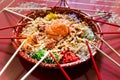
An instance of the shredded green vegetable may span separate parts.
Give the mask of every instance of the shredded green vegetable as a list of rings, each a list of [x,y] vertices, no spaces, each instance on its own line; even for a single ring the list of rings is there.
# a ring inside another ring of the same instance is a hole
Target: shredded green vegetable
[[[50,63],[55,64],[55,61],[51,58],[53,57],[47,56],[45,60],[43,61],[46,63]],[[60,59],[57,53],[55,53],[54,56],[57,61],[60,62]]]
[[[95,36],[93,32],[90,28],[86,27],[85,34],[82,35],[82,37],[84,37],[90,40],[96,39],[95,38]]]
[[[30,56],[34,59],[40,60],[44,55],[45,54],[45,50],[43,49],[41,49],[39,50],[32,54],[34,55]],[[51,63],[55,64],[55,62],[52,58],[51,56],[47,56],[44,60],[43,62],[47,63]],[[57,53],[55,53],[54,56],[59,63],[60,61],[60,59]]]
[[[41,50],[35,52],[32,56],[33,60],[34,59],[40,60],[42,56],[43,58],[45,51],[43,49],[39,49]]]

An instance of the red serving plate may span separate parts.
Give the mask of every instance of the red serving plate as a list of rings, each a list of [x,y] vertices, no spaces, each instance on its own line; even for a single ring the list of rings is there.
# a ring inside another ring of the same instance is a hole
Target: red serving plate
[[[39,11],[34,11],[28,14],[27,16],[29,16],[29,17],[34,19],[38,17],[43,17],[47,14],[49,13],[47,12],[50,12],[64,14],[75,14],[78,18],[79,19],[86,22],[87,24],[88,22],[88,24],[94,33],[101,32],[101,30],[100,26],[98,26],[95,22],[91,21],[85,17],[88,17],[87,14],[84,13],[76,9],[72,9],[60,7],[53,7],[55,8],[51,8],[51,10],[41,11],[37,10]],[[61,66],[66,68],[75,66],[80,64],[88,60],[89,60],[90,57],[88,55],[87,57],[84,61],[78,60],[77,61],[64,64],[61,64]],[[21,57],[28,61],[28,62],[32,62],[30,63],[36,64],[37,62],[36,60],[31,58],[25,53],[21,51],[19,53]],[[20,27],[19,26],[17,27],[13,30],[13,36],[17,36],[15,37],[19,36],[20,32],[21,34],[21,31],[24,26]],[[43,61],[40,65],[41,67],[52,68],[57,68],[59,67],[55,64],[51,64],[43,63]],[[19,48],[20,43],[19,39],[13,39],[13,40],[12,42],[14,47],[16,50],[18,46]],[[96,46],[99,48],[101,47],[102,43],[99,39],[96,39],[96,44],[97,42]],[[27,22],[28,20],[29,19],[24,20],[26,19],[23,19],[19,21],[19,23],[23,23],[23,24]],[[95,55],[97,51],[95,49],[93,52],[93,55]]]

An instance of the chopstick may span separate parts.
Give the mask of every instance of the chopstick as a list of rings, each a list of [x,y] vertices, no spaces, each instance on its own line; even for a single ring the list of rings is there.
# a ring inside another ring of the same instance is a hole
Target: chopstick
[[[67,80],[71,80],[71,79],[65,71],[61,66],[57,60],[56,60],[54,56],[50,51],[50,55],[56,63],[62,72],[65,76]]]
[[[90,20],[101,23],[113,26],[118,27],[120,27],[120,25],[118,25],[111,23],[98,20],[93,19],[91,18],[87,18],[86,16],[86,19]]]
[[[90,54],[90,56],[92,60],[94,68],[98,78],[98,80],[102,80],[101,76],[96,63],[93,56],[92,57],[92,52],[89,45],[88,41],[86,41],[86,43],[88,50]]]
[[[110,3],[114,3],[112,4],[116,3],[120,3],[119,1],[109,0],[105,0],[102,2]],[[96,1],[100,1],[102,0],[98,0]]]
[[[6,9],[17,10],[50,10],[52,8],[27,8],[15,7],[10,7]],[[81,9],[79,10],[83,11],[96,12],[98,11],[96,10],[91,10],[85,9]],[[91,15],[92,17],[101,16],[107,13],[108,15],[109,13],[108,12],[104,12],[104,14],[101,14],[97,15],[99,14],[93,15]]]
[[[1,0],[0,3],[0,4],[4,2],[6,0]]]
[[[119,6],[113,5],[114,6],[110,5],[112,6],[108,5],[96,4],[91,4],[93,3],[89,4],[91,3],[78,2],[77,1],[75,2],[69,2],[69,4],[75,4],[88,6],[100,7],[113,8],[120,8]]]
[[[105,13],[103,14],[96,14],[88,16],[85,17],[87,18],[98,17],[102,18],[100,16],[104,17],[112,13]]]
[[[23,24],[19,24],[14,26],[4,27],[0,28],[0,30],[9,29],[10,28],[14,28],[18,26],[24,26],[28,24],[32,24],[30,23],[27,23]]]
[[[0,72],[0,77],[6,69],[12,61],[19,51],[27,40],[25,39],[22,43],[17,49],[12,56],[8,61]]]
[[[41,10],[47,9],[45,10],[50,10],[52,8],[48,8],[44,7],[43,8],[39,7],[40,8],[36,7],[34,8],[30,7],[32,8],[28,8],[16,7],[9,7],[6,9],[17,10],[38,10],[36,9]],[[97,10],[84,9],[79,9],[82,11],[95,12],[97,12]],[[59,1],[58,3],[55,5],[58,5]],[[107,13],[109,12],[105,12],[103,13]],[[100,12],[100,11],[99,10],[99,12]],[[102,12],[102,11],[101,10],[101,12]]]
[[[94,45],[93,46],[101,53],[112,62],[119,67],[120,67],[120,64],[113,59],[104,52]]]
[[[15,7],[9,7],[6,9],[17,10],[50,10],[52,8],[45,8],[47,7],[39,8],[27,8]]]
[[[97,34],[120,34],[120,32],[97,32]]]
[[[26,37],[0,37],[0,39],[26,39]]]
[[[50,52],[51,51],[47,51],[47,53],[34,65],[23,77],[19,80],[25,80],[27,77],[28,76],[38,67],[36,66],[39,66],[42,61],[47,57]]]
[[[97,37],[109,47],[112,51],[120,57],[120,53],[119,53],[111,46],[102,38],[97,34],[95,33]]]
[[[5,8],[9,7],[9,6],[15,2],[15,0],[12,0]],[[0,13],[4,11],[4,7],[0,12]],[[3,0],[3,1],[4,1],[5,0]]]
[[[5,10],[12,13],[20,16],[26,18],[30,20],[34,20],[33,19],[19,13],[15,12],[11,10],[8,9],[10,8],[6,8],[3,10]],[[95,20],[90,18],[86,18],[93,21],[102,23],[114,26],[119,27],[120,27],[119,25],[114,24],[106,22],[101,21],[99,20]],[[95,14],[94,16],[96,16]]]
[[[97,11],[97,10],[85,9],[79,9],[82,11],[94,12],[100,12],[105,13],[109,13],[109,12]]]
[[[15,14],[22,17],[26,19],[33,20],[35,20],[31,18],[19,13],[13,11],[8,9],[9,8],[4,8],[4,10],[9,12],[13,14]]]

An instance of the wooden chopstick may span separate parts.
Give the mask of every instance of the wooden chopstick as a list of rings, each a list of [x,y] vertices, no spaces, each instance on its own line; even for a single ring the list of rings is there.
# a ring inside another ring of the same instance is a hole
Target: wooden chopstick
[[[9,8],[4,8],[4,10],[16,15],[23,17],[23,18],[31,20],[31,21],[33,20],[35,20],[31,18],[22,14],[18,13],[8,9]]]
[[[12,0],[5,8],[9,7],[11,5],[16,1],[14,0]],[[4,11],[4,7],[0,12],[0,13]]]
[[[0,39],[26,39],[26,37],[0,37]]]
[[[97,32],[97,34],[120,34],[120,32]]]
[[[6,9],[17,10],[50,10],[52,8],[48,8],[44,7],[46,8],[42,7],[44,8],[39,7],[38,9],[38,7],[34,8],[28,8],[16,7],[9,7]],[[80,9],[78,10],[84,11],[93,12],[97,12],[97,10],[84,9]],[[59,4],[61,2],[58,2],[55,6]],[[105,13],[110,13],[108,12],[102,12]],[[98,11],[101,12],[103,11]],[[68,3],[67,2],[67,4],[68,4]]]
[[[7,68],[14,58],[20,50],[24,44],[27,40],[25,39],[22,43],[17,49],[12,56],[8,61],[0,72],[0,77],[3,73]]]
[[[20,16],[27,19],[32,20],[33,20],[33,19],[21,14],[8,9],[8,8],[3,9],[5,10],[12,13]],[[92,18],[86,18],[93,21],[98,22],[105,24],[107,24],[113,26],[120,27],[120,25],[118,25],[106,22],[98,20],[90,19]]]
[[[93,19],[91,18],[87,18],[86,16],[86,19],[90,20],[101,23],[113,26],[118,27],[120,27],[120,25],[118,25],[111,23],[98,20]]]
[[[50,55],[56,63],[62,72],[65,76],[67,80],[71,80],[71,79],[65,71],[61,66],[57,60],[56,60],[54,56],[50,51]]]
[[[9,7],[6,9],[17,10],[50,10],[52,8],[37,8],[39,7],[35,8],[27,8],[15,7]],[[81,9],[79,10],[83,11],[96,12],[97,12],[97,10],[93,10],[85,9]],[[97,13],[96,15],[92,15],[92,17],[101,16],[104,14],[100,14],[98,15]],[[109,14],[109,12],[104,12],[106,15],[106,13]]]
[[[102,38],[97,34],[95,33],[97,37],[109,47],[112,51],[120,57],[120,53],[119,53],[110,45]]]
[[[0,4],[4,2],[6,0],[1,0],[0,3]]]
[[[99,19],[101,19],[101,17],[100,16],[104,17],[112,13],[105,13],[103,14],[96,14],[88,16],[85,17],[87,18],[91,18],[96,17],[100,17]]]
[[[50,52],[49,50],[48,52],[35,64],[23,77],[19,80],[25,80],[27,77],[28,76],[38,67],[43,60],[47,57]]]
[[[119,67],[120,67],[120,64],[114,60],[114,59],[109,56],[104,52],[94,45],[93,46],[101,53],[112,62]],[[92,44],[91,43],[91,45],[92,45]]]
[[[14,28],[18,26],[24,26],[28,24],[32,24],[30,23],[23,23],[25,24],[20,24],[13,26],[4,27],[0,28],[0,30],[9,29],[10,28]]]
[[[86,41],[86,43],[88,50],[90,54],[91,60],[92,58],[93,65],[95,69],[96,75],[97,73],[98,80],[102,80],[101,76],[96,63],[92,54],[92,52],[89,45],[88,41]]]
[[[38,8],[27,8],[15,7],[9,7],[6,9],[17,10],[50,10],[52,8],[45,8],[47,7],[40,8],[36,7]]]
[[[94,12],[98,12],[97,10],[85,9],[79,9],[82,11],[92,12],[96,13]],[[110,13],[108,12],[103,12],[106,13]],[[98,11],[100,12],[102,12],[102,11]]]

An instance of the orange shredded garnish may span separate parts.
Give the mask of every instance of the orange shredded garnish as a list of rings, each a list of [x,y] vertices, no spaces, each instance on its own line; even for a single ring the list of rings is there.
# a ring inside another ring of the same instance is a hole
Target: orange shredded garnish
[[[56,40],[62,39],[60,38],[66,36],[67,36],[69,32],[69,28],[64,24],[58,21],[54,21],[51,25],[45,28],[45,29],[46,34],[50,35],[48,36]]]
[[[54,32],[53,31],[51,28],[51,26],[48,26],[46,27],[45,28],[46,35],[47,34],[55,36],[58,36],[58,34]]]
[[[65,36],[67,35],[69,30],[68,31],[68,27],[64,24],[60,23],[57,21],[55,21],[54,23],[53,21],[53,25],[51,27],[52,30],[56,33],[60,35]]]

